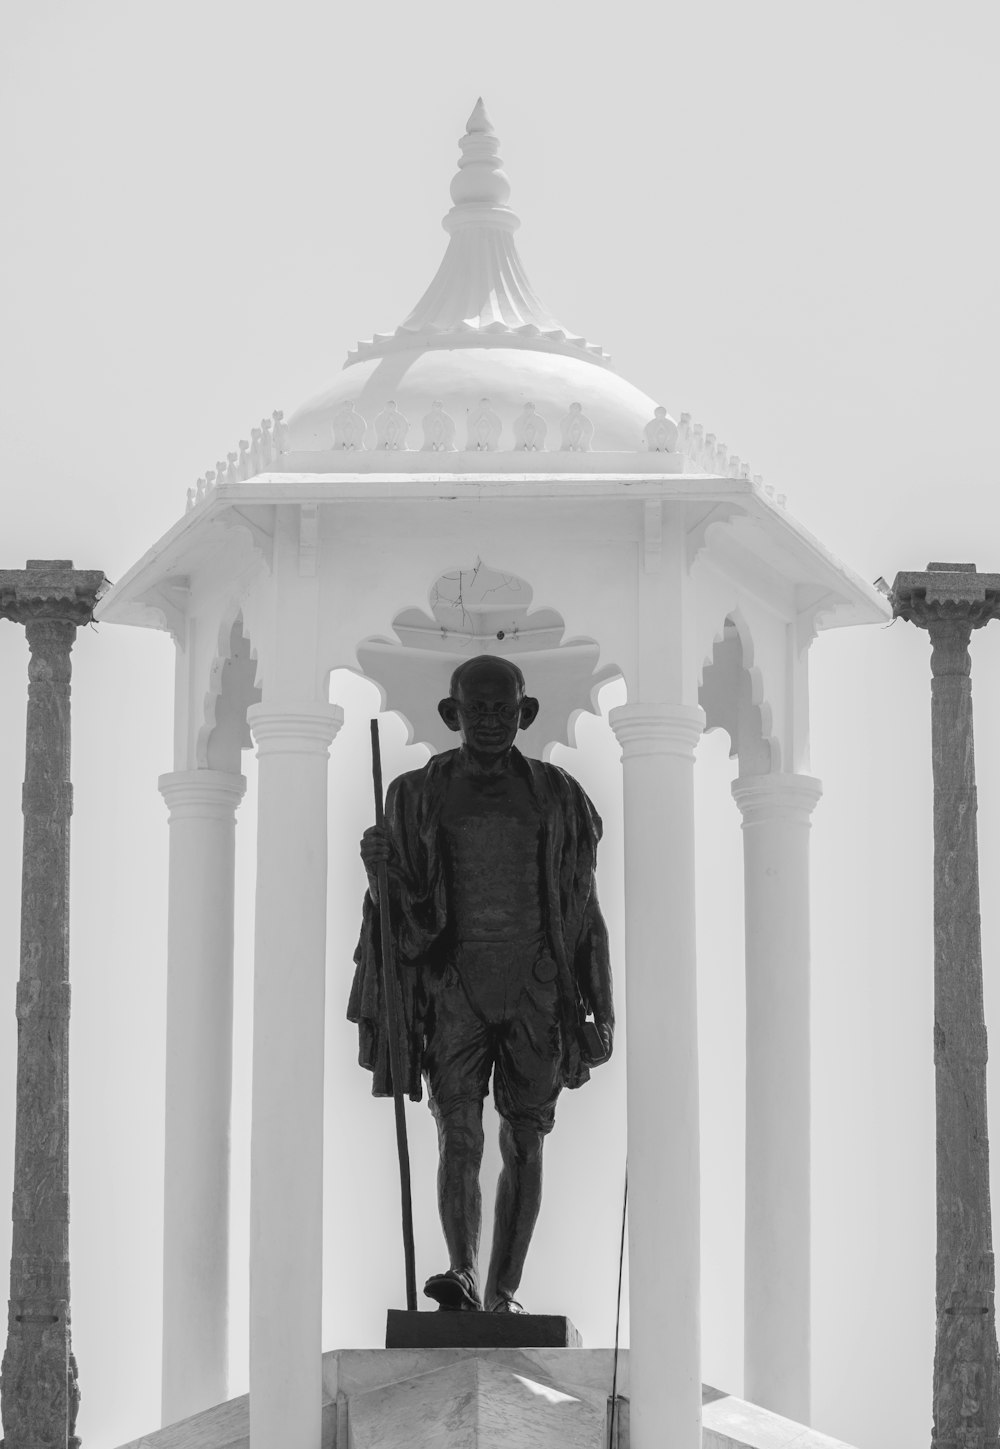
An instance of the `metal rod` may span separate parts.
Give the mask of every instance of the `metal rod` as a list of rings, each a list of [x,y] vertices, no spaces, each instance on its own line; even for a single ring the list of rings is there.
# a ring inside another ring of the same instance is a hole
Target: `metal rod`
[[[623,1269],[627,1220],[628,1170],[626,1161],[624,1184],[616,1308],[616,1319],[613,1364],[613,1375],[611,1399],[611,1409],[609,1423],[609,1449],[615,1449],[617,1441],[616,1430],[616,1422],[618,1418],[618,1396],[617,1392],[621,1303],[623,1280]]]

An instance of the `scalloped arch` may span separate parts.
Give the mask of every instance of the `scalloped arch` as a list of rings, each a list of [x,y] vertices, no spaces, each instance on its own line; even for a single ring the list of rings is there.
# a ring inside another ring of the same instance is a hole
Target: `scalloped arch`
[[[539,724],[520,746],[530,753],[543,752],[555,743],[574,745],[576,721],[583,712],[599,713],[596,696],[603,685],[623,673],[617,664],[600,664],[600,643],[586,636],[565,639],[565,620],[555,607],[533,606],[533,588],[525,579],[476,559],[470,567],[456,567],[443,572],[429,585],[426,607],[414,606],[399,610],[391,622],[395,638],[369,636],[357,644],[358,672],[378,686],[384,707],[398,713],[407,726],[407,743],[423,743],[434,749],[449,748],[451,743],[437,717],[437,701],[447,692],[454,665],[476,653],[490,653],[515,661],[527,672],[529,689],[542,697]]]
[[[241,752],[252,744],[246,720],[247,707],[261,700],[261,690],[257,682],[257,652],[245,630],[242,601],[230,602],[220,620],[215,654],[209,669],[208,688],[203,698],[202,723],[197,736],[195,753],[197,768],[221,769],[239,774]]]
[[[738,756],[741,776],[781,770],[781,747],[773,728],[773,709],[766,695],[762,673],[755,661],[755,648],[752,630],[741,608],[736,604],[726,612],[721,629],[714,631],[711,651],[703,657],[699,677],[699,701],[706,712],[706,733],[717,728],[725,729],[731,740],[730,756]]]

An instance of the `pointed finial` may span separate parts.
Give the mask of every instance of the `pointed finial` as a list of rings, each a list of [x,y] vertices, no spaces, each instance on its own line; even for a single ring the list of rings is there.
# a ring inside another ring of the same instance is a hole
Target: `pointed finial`
[[[510,185],[499,156],[499,142],[480,96],[468,120],[466,133],[459,141],[461,153],[458,170],[451,184],[451,196],[455,206],[444,219],[443,226],[451,233],[469,225],[500,224],[513,231],[521,224],[509,207]]]
[[[467,122],[467,133],[486,132],[495,135],[492,123],[486,112],[483,99],[480,95]]]

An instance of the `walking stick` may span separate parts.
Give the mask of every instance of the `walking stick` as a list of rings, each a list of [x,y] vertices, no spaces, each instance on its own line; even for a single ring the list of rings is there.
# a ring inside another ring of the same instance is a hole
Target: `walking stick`
[[[397,1010],[398,977],[396,973],[390,915],[387,866],[384,861],[378,863],[376,872],[378,889],[383,993],[385,1001],[400,1177],[403,1239],[405,1265],[407,1310],[417,1311],[414,1243],[409,1158],[404,1103],[404,1091],[399,1032],[401,1012]],[[382,829],[385,824],[378,719],[371,719],[371,740],[376,823]]]

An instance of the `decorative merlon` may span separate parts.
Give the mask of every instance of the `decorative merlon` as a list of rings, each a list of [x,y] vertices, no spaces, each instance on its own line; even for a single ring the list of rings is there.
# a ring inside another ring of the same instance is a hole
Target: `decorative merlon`
[[[244,481],[265,471],[277,463],[282,453],[287,451],[287,431],[283,411],[275,409],[270,418],[262,419],[260,426],[251,429],[251,440],[240,439],[239,453],[229,452],[225,461],[218,461],[214,469],[208,470],[187,493],[186,511],[190,511],[204,500],[219,484]]]
[[[577,401],[570,405],[569,411],[561,421],[562,451],[585,452],[590,450],[594,429],[593,422],[582,412],[582,405]]]
[[[588,453],[597,462],[592,446],[595,424],[577,401],[560,417],[546,417],[531,400],[518,413],[500,416],[486,396],[466,407],[463,429],[440,400],[433,400],[417,425],[390,399],[374,417],[366,417],[352,400],[345,403],[331,420],[329,448],[315,454],[326,461],[320,471],[328,471],[329,454],[430,453],[452,454],[447,467],[460,470],[462,454],[530,452],[543,470],[545,454]],[[684,412],[676,424],[663,406],[656,406],[653,416],[635,438],[634,452],[661,458],[669,471],[676,471],[679,460],[682,471],[750,481],[762,494],[783,508],[787,500],[734,454]],[[219,485],[243,481],[282,467],[282,455],[295,454],[297,468],[302,469],[304,454],[288,447],[288,428],[279,409],[251,430],[251,440],[240,439],[239,452],[229,452],[187,492],[187,512],[211,497]]]
[[[422,441],[410,448],[411,422],[391,399],[371,421],[359,412],[354,402],[346,402],[332,419],[331,444],[332,452],[474,452],[590,452],[595,425],[576,401],[558,421],[560,442],[557,448],[546,448],[550,422],[528,401],[520,413],[505,421],[493,409],[487,397],[466,410],[464,442],[456,446],[456,421],[436,399],[421,420]],[[280,466],[281,456],[289,451],[287,427],[278,409],[251,431],[251,441],[240,440],[238,453],[230,452],[188,490],[186,511],[191,511],[212,495],[220,484],[244,481]],[[660,405],[636,444],[636,451],[676,455],[677,425]]]
[[[677,430],[676,449],[685,460],[685,471],[702,472],[725,478],[738,478],[750,480],[768,497],[782,507],[786,505],[786,494],[776,492],[772,486],[764,484],[762,474],[753,474],[749,466],[735,454],[729,455],[725,444],[718,441],[714,433],[706,432],[700,423],[693,423],[690,412],[682,412]]]
[[[443,452],[454,452],[455,422],[445,411],[441,401],[435,401],[431,407],[431,411],[424,417],[422,422],[424,439],[422,446],[422,451]]]
[[[491,409],[488,398],[483,398],[477,406],[469,410],[467,418],[467,434],[466,451],[499,451],[499,439],[502,427],[501,421],[497,414]]]

